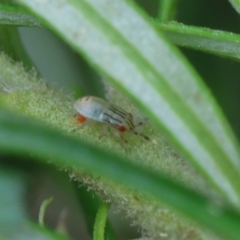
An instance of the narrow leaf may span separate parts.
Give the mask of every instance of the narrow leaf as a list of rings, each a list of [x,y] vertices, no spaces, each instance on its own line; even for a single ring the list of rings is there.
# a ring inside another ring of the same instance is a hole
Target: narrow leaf
[[[159,2],[159,8],[158,19],[160,22],[164,22],[171,21],[175,19],[176,12],[177,10],[178,0],[162,0],[160,1]]]
[[[39,222],[40,226],[44,226],[44,218],[46,210],[49,204],[52,202],[53,198],[51,198],[53,197],[46,199],[42,202],[39,213]]]
[[[67,240],[68,238],[62,236],[43,227],[40,228],[39,225],[37,225],[30,223],[27,212],[25,199],[28,185],[27,182],[27,177],[24,172],[18,171],[4,167],[5,166],[1,165],[0,174],[0,233],[0,239],[9,240],[30,240],[34,239],[43,240]]]
[[[162,24],[158,25],[159,29],[163,31],[167,37],[171,42],[180,46],[190,48],[201,51],[206,52],[239,61],[240,59],[240,35],[228,32],[227,32],[205,28],[190,26],[185,25],[180,23],[176,23],[172,23]]]
[[[13,25],[17,26],[36,27],[40,27],[41,25],[39,21],[34,17],[32,16],[27,12],[23,9],[18,6],[14,5],[6,4],[0,4],[0,25],[9,25],[13,26]]]
[[[107,219],[108,211],[110,207],[110,204],[108,203],[102,203],[97,213],[96,220],[95,218],[94,230],[94,234],[93,239],[96,240],[104,240],[105,238],[105,227]]]
[[[229,0],[232,5],[237,12],[240,13],[240,0]]]
[[[240,215],[232,210],[216,204],[210,201],[204,197],[178,184],[163,176],[157,175],[145,168],[140,167],[130,163],[130,161],[124,160],[119,156],[102,150],[96,147],[49,129],[26,119],[10,113],[1,109],[0,114],[0,148],[2,152],[8,152],[25,155],[30,154],[40,160],[49,161],[49,158],[54,159],[53,163],[63,167],[77,168],[84,169],[103,177],[133,189],[138,192],[158,201],[162,201],[180,211],[189,217],[208,227],[209,229],[230,240],[238,240],[240,233]]]
[[[74,189],[75,187],[77,198],[78,196],[79,204],[81,205],[84,216],[88,230],[89,233],[92,238],[93,236],[93,228],[97,212],[98,212],[99,208],[99,207],[102,203],[97,194],[96,194],[92,191],[90,191],[84,186],[79,187],[79,183],[76,183]],[[116,234],[115,233],[112,227],[110,222],[106,219],[106,226],[105,233],[106,239],[113,240],[117,240]]]
[[[205,176],[223,195],[227,200],[236,206],[240,206],[240,162],[239,146],[218,106],[208,90],[198,75],[176,49],[169,45],[152,25],[150,20],[132,2],[116,0],[110,2],[106,0],[88,0],[83,1],[71,0],[18,0],[41,18],[46,24],[63,38],[74,48],[85,56],[88,60],[117,86],[123,90],[127,96],[131,97],[151,119],[154,124],[166,134],[171,141]]]

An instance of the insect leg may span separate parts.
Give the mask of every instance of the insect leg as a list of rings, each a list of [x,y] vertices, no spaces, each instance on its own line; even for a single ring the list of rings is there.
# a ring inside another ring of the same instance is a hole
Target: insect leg
[[[146,140],[150,141],[150,138],[147,136],[141,133],[134,131],[133,133],[136,135],[140,136]]]
[[[101,138],[104,136],[108,135],[109,133],[109,126],[105,124],[104,125],[103,130],[101,134],[100,134],[98,138],[100,139]]]
[[[148,119],[146,118],[144,119],[138,123],[134,125],[134,128],[138,127],[147,123]]]

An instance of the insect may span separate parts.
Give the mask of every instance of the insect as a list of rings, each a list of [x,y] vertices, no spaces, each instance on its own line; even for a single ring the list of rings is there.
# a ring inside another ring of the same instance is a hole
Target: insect
[[[148,137],[136,131],[135,128],[143,124],[143,122],[137,123],[139,124],[134,125],[133,120],[133,115],[127,112],[123,109],[109,102],[97,97],[91,96],[86,96],[79,99],[74,103],[74,107],[77,112],[76,118],[79,123],[84,123],[88,119],[90,119],[98,122],[105,123],[114,127],[120,132],[120,135],[123,139],[122,133],[126,132],[131,132],[142,137],[147,140],[151,140]]]

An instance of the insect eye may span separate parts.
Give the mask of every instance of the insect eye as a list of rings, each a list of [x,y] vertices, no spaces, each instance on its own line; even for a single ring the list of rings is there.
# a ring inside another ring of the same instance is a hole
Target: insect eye
[[[81,115],[78,115],[74,118],[76,118],[77,122],[82,123],[83,123],[87,120],[86,119],[85,117]]]
[[[118,125],[118,130],[121,132],[127,131],[126,130],[125,126],[121,126],[123,125],[119,126]]]

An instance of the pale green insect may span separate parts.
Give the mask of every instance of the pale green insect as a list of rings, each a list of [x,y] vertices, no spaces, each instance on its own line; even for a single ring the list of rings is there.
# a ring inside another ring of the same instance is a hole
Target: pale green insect
[[[74,103],[74,107],[77,112],[77,118],[78,122],[83,123],[88,119],[90,119],[98,122],[105,123],[112,126],[122,132],[128,131],[140,136],[141,136],[147,140],[151,140],[149,138],[141,133],[136,132],[135,127],[144,124],[141,122],[134,126],[133,119],[133,115],[127,112],[123,109],[109,102],[97,97],[91,96],[86,96],[79,99]]]

